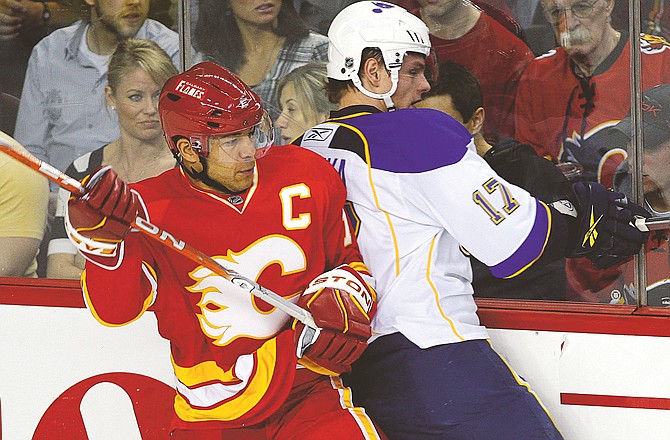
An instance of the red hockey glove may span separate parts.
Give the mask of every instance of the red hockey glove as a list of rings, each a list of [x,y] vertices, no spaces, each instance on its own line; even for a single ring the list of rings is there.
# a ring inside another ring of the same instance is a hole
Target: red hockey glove
[[[638,205],[629,201],[623,193],[610,191],[600,184],[592,182],[577,182],[572,186],[578,202],[577,231],[576,242],[572,246],[569,257],[587,257],[597,267],[603,269],[621,263],[639,251],[643,243],[647,240],[648,232],[642,232],[633,225],[636,218],[651,216],[646,210]]]
[[[325,273],[313,280],[299,299],[298,304],[311,312],[316,323],[319,327],[316,337],[298,321],[293,322],[296,334],[297,353],[301,363],[308,368],[321,374],[337,375],[351,370],[351,365],[362,353],[367,346],[367,341],[371,335],[370,321],[374,308],[373,293],[359,273],[347,265],[343,265],[333,270]]]
[[[107,166],[99,169],[88,178],[84,180],[86,191],[85,195],[78,197],[71,197],[68,202],[67,214],[65,218],[66,227],[69,237],[79,249],[85,252],[97,255],[114,256],[118,244],[122,241],[131,228],[131,224],[142,210],[139,195],[128,187],[111,167]]]

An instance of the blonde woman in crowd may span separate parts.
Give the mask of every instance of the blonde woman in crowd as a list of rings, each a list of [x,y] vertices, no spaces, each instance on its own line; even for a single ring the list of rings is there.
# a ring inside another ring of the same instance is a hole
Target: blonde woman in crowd
[[[110,60],[108,74],[108,83],[105,90],[106,106],[117,115],[120,129],[120,137],[109,144],[77,158],[67,169],[66,174],[80,180],[99,167],[105,165],[112,166],[125,182],[131,183],[155,176],[175,166],[176,162],[165,142],[157,110],[158,97],[165,80],[178,73],[169,56],[152,40],[130,39],[121,42]],[[83,271],[84,260],[67,238],[64,225],[64,211],[70,192],[60,189],[56,214],[48,249],[47,266],[47,276],[51,278],[61,278],[78,279]]]
[[[276,121],[276,125],[281,131],[282,144],[288,143],[300,136],[308,129],[322,122],[327,119],[331,110],[335,110],[337,106],[329,101],[325,92],[326,82],[326,64],[321,62],[315,62],[295,69],[280,80],[277,89],[281,113]]]

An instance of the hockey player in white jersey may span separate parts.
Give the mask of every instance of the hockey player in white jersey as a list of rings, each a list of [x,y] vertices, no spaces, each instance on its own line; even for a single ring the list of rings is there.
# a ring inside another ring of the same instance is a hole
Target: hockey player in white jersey
[[[453,118],[436,110],[410,108],[430,87],[423,73],[430,53],[428,29],[419,19],[398,6],[379,1],[362,1],[343,9],[333,21],[329,30],[328,95],[341,106],[328,121],[307,131],[296,143],[320,153],[335,166],[347,186],[352,221],[364,259],[377,280],[378,305],[369,346],[349,378],[361,402],[392,439],[559,439],[560,433],[538,399],[490,346],[487,331],[479,322],[474,301],[468,252],[489,266],[497,277],[512,277],[534,264],[540,265],[563,256],[587,256],[603,268],[638,252],[646,235],[629,224],[635,215],[648,216],[645,210],[597,184],[586,183],[575,185],[572,199],[546,204],[498,176],[477,154],[469,132]]]

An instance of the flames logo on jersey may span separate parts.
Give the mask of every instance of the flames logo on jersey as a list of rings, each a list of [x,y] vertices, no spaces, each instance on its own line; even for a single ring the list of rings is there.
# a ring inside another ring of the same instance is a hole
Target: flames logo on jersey
[[[199,266],[188,274],[195,282],[192,286],[186,287],[188,291],[200,296],[196,306],[200,309],[197,315],[203,333],[212,340],[214,345],[225,346],[240,338],[263,340],[273,337],[285,326],[289,319],[287,314],[274,308],[259,300],[246,291],[205,267]],[[305,254],[297,243],[285,236],[274,235],[264,237],[255,242],[239,253],[230,252],[225,256],[212,257],[220,264],[248,277],[256,280],[267,267],[277,264],[281,267],[281,276],[306,270]]]
[[[670,43],[661,36],[643,34],[640,38],[641,50],[644,53],[650,54],[654,54],[662,52],[670,48]]]
[[[608,188],[612,188],[614,177],[618,168],[627,157],[626,145],[612,145],[607,135],[610,127],[615,126],[618,120],[613,120],[601,124],[589,131],[582,137],[574,130],[572,136],[565,138],[559,157],[562,163],[579,163],[583,168],[583,179],[599,182]]]

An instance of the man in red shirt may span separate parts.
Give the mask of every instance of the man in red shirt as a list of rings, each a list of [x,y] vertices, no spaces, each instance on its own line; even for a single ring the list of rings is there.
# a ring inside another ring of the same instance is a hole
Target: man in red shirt
[[[642,110],[643,132],[643,154],[642,158],[643,170],[642,184],[644,192],[644,207],[655,216],[670,216],[670,174],[667,169],[670,162],[670,84],[664,84],[645,90],[643,95]],[[601,271],[593,272],[591,265],[580,265],[573,267],[581,283],[578,290],[584,292],[576,298],[570,298],[600,302],[637,304],[637,295],[634,288],[634,265],[632,260],[622,265]],[[645,246],[648,305],[670,307],[670,250],[668,245],[669,231],[665,229],[652,231]],[[630,114],[616,125],[603,131],[608,143],[628,150],[633,131]],[[632,178],[627,160],[618,168],[614,178],[614,188],[632,198]]]
[[[551,24],[560,47],[534,60],[523,73],[518,87],[515,112],[516,139],[534,147],[538,154],[559,162],[578,163],[577,169],[583,169],[582,177],[611,187],[614,170],[626,158],[626,151],[603,143],[597,133],[615,124],[626,116],[630,103],[630,78],[629,39],[627,34],[612,27],[610,17],[614,7],[614,0],[543,0],[541,4]],[[642,49],[642,80],[644,88],[670,81],[670,44],[660,37],[643,35],[638,39]]]
[[[155,311],[160,334],[170,341],[176,388],[171,436],[177,439],[264,439],[271,438],[358,439],[381,438],[362,408],[353,406],[350,391],[344,387],[337,374],[348,371],[367,344],[376,295],[364,279],[372,282],[344,213],[346,191],[335,169],[326,161],[308,150],[293,146],[271,147],[273,127],[256,94],[233,74],[213,63],[201,63],[167,81],[159,97],[159,113],[169,146],[181,166],[128,187],[109,167],[102,168],[86,180],[87,195],[69,200],[66,227],[69,235],[88,260],[81,280],[88,308],[97,320],[108,326],[122,326],[139,318],[151,305]],[[155,223],[239,273],[309,310],[321,329],[316,338],[309,337],[309,328],[208,269],[129,228],[136,215]]]
[[[494,143],[503,138],[514,135],[514,120],[513,116],[514,102],[517,84],[522,71],[535,56],[525,43],[494,19],[468,1],[456,0],[419,0],[420,8],[411,11],[425,22],[429,28],[431,43],[439,61],[450,61],[466,66],[479,79],[484,97],[484,106],[487,112],[483,133],[487,140]]]

